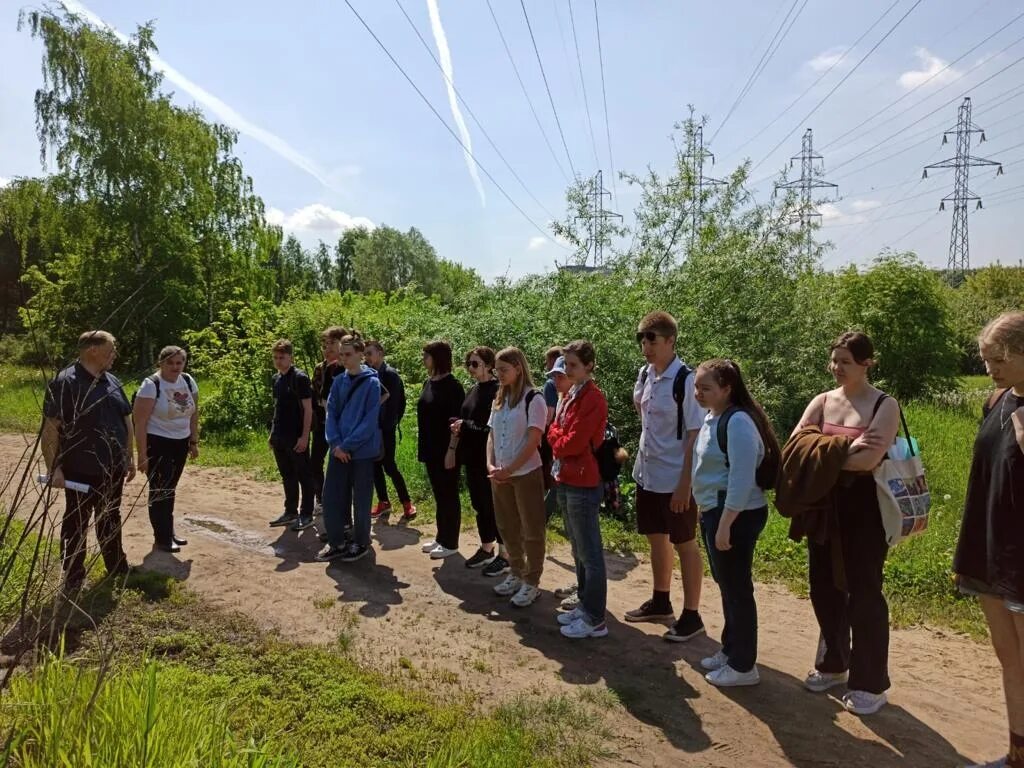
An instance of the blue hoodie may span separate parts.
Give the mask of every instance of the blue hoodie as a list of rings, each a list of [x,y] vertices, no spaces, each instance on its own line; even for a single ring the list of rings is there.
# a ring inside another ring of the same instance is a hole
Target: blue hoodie
[[[334,379],[327,401],[325,434],[331,449],[340,448],[356,460],[376,460],[382,452],[382,434],[378,424],[381,395],[381,387],[376,370],[363,365],[359,373],[354,376],[342,371]]]

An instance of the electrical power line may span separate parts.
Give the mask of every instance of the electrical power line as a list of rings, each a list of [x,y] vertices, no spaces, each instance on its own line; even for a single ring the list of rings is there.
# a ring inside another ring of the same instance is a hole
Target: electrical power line
[[[757,163],[752,169],[760,166],[817,112],[827,101],[859,68],[924,0],[916,0],[912,6],[906,11],[872,47],[817,104],[813,109],[799,121],[795,125],[764,158]]]
[[[520,0],[520,4],[527,27],[549,101],[568,162],[574,179],[578,178],[568,147],[565,136],[549,84],[530,21],[524,0]]]
[[[713,143],[716,137],[725,126],[742,101],[752,88],[788,34],[796,20],[800,15],[808,2],[805,0],[793,17],[793,13],[800,0],[794,0],[766,48],[738,94],[723,119],[714,132],[709,143]],[[792,21],[786,26],[792,16]]]
[[[837,137],[827,144],[825,148],[832,147],[840,142],[844,138],[852,134],[921,88],[931,82],[986,43],[1016,22],[1024,17],[1023,12],[1012,19],[994,32],[962,54],[956,59],[950,62],[923,81],[858,124]]]
[[[554,161],[566,182],[570,183],[570,178],[561,164],[551,142],[548,137],[513,57],[511,50],[504,35],[490,0],[486,0],[489,11],[509,61],[536,123]]]
[[[420,89],[382,41],[352,4],[351,0],[344,0],[345,3],[382,50],[391,61],[430,110],[464,151],[512,206],[539,232],[546,238],[550,238],[550,234],[534,221],[514,200],[487,169],[480,162]]]
[[[772,120],[751,137],[733,151],[730,156],[737,154],[745,147],[762,135],[786,115],[810,92],[842,62],[874,29],[902,0],[895,0],[892,4],[870,25],[854,43],[845,49],[841,55],[808,86],[785,108]]]
[[[458,99],[462,104],[487,141],[512,175],[523,189],[551,220],[558,219],[534,194],[528,187],[503,154],[474,113],[455,85],[449,78],[444,69],[427,42],[408,13],[400,0],[395,0],[396,4],[422,45],[452,89]]]
[[[587,119],[588,128],[596,164],[600,164],[594,131],[591,112],[586,87],[582,61],[572,5],[572,0],[568,0],[568,6],[571,30],[575,51],[582,91],[583,98]]]
[[[885,145],[888,141],[922,122],[951,104],[964,97],[964,92],[945,102],[916,120],[891,134],[865,150],[835,166],[833,172],[845,166]],[[974,85],[971,89],[976,89],[997,77],[1023,61],[1024,55],[1015,60],[984,80]],[[1015,86],[1011,90],[1015,89],[1019,86]]]
[[[603,57],[603,50],[600,29],[600,24],[597,0],[594,0],[594,13],[599,62],[604,116],[606,131],[606,139],[608,147],[610,170],[612,178],[613,196],[617,200],[616,179],[615,167],[610,134],[610,126],[608,114],[608,106]]]

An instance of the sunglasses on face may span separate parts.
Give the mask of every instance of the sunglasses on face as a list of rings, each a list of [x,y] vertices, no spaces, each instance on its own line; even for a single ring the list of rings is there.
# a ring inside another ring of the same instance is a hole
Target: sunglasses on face
[[[642,344],[644,340],[652,343],[655,342],[658,337],[658,334],[652,331],[647,331],[645,332],[637,332],[635,337],[638,344]]]

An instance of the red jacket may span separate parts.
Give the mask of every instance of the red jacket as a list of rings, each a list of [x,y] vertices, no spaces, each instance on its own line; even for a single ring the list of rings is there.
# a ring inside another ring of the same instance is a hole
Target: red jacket
[[[569,486],[591,488],[601,485],[601,478],[594,450],[603,443],[608,411],[606,397],[592,380],[587,382],[565,406],[563,411],[554,419],[548,429],[547,436],[553,455],[561,463],[556,480]]]

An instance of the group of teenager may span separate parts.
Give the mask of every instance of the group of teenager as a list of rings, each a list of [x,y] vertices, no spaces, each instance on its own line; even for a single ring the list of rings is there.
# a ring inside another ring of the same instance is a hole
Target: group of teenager
[[[637,528],[651,542],[652,596],[623,617],[627,622],[673,621],[663,638],[681,643],[705,633],[699,610],[703,567],[698,532],[720,591],[724,618],[720,650],[700,662],[710,683],[722,687],[757,685],[758,624],[752,570],[758,539],[769,517],[765,491],[777,487],[776,507],[791,520],[790,536],[808,540],[810,598],[820,631],[816,660],[803,685],[817,694],[842,685],[844,708],[861,716],[877,712],[887,701],[889,625],[882,573],[889,546],[872,474],[895,441],[901,419],[900,404],[870,383],[874,346],[864,333],[846,332],[831,345],[829,369],[837,386],[813,398],[783,448],[733,360],[711,359],[691,369],[676,355],[677,322],[666,312],[651,312],[640,321],[635,337],[644,359],[632,391],[642,428],[633,471]],[[436,506],[437,534],[422,549],[436,561],[458,554],[461,523],[460,482],[463,472],[477,523],[480,546],[464,565],[502,579],[492,590],[522,609],[540,597],[548,516],[554,508],[561,512],[575,565],[576,584],[558,589],[560,632],[570,640],[607,636],[607,582],[599,516],[604,492],[598,456],[607,428],[608,401],[594,379],[596,352],[590,341],[578,340],[548,351],[543,392],[536,390],[527,357],[517,348],[474,347],[464,356],[470,391],[453,374],[453,351],[445,341],[423,346],[425,380],[417,405],[417,457],[424,465]],[[51,381],[45,403],[43,449],[51,486],[68,487],[61,536],[66,585],[84,580],[85,531],[92,513],[108,572],[127,571],[120,535],[120,488],[135,474],[133,439],[148,486],[155,547],[173,552],[186,542],[173,529],[174,490],[187,457],[198,455],[198,387],[184,369],[187,355],[177,346],[161,351],[158,371],[143,381],[133,405],[110,370],[117,352],[111,334],[94,330],[79,338],[80,358]],[[323,335],[324,358],[311,379],[293,364],[291,343],[283,339],[273,346],[275,408],[270,440],[285,488],[285,510],[271,525],[311,528],[319,507],[323,513],[321,561],[355,561],[370,552],[372,519],[390,510],[385,477],[393,479],[406,521],[417,515],[394,455],[406,400],[401,376],[384,362],[384,347],[344,328],[328,328]],[[986,404],[973,455],[961,533],[953,564],[960,592],[979,597],[1002,669],[1010,733],[1009,753],[986,766],[1024,767],[1024,383],[1024,313],[1011,311],[993,320],[979,335],[979,353],[997,388]],[[682,572],[683,605],[677,617],[670,599],[676,555]]]

